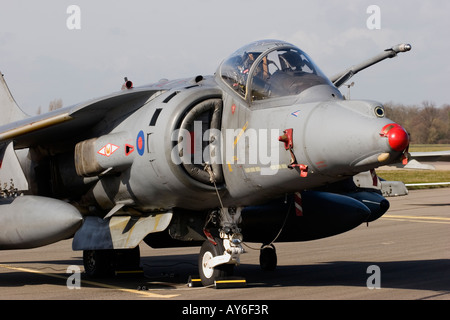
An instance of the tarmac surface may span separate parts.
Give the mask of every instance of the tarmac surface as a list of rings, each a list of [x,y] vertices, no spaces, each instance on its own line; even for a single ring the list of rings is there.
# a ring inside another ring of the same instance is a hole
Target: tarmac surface
[[[226,300],[250,300],[261,306],[265,301],[280,300],[450,300],[450,188],[440,189],[411,191],[407,197],[389,198],[391,207],[386,215],[368,226],[362,225],[351,231],[331,238],[301,243],[276,243],[278,266],[275,272],[264,272],[259,267],[259,250],[246,248],[247,252],[241,256],[241,265],[235,268],[235,275],[246,278],[247,284],[245,288],[220,289],[199,287],[189,288],[187,284],[189,276],[198,274],[197,267],[198,248],[153,249],[144,244],[140,245],[143,274],[121,275],[108,279],[89,279],[83,272],[82,252],[71,250],[71,239],[45,247],[27,250],[0,251],[0,300],[162,300],[166,301],[181,300],[197,301]],[[260,244],[250,243],[251,248],[259,248]],[[176,311],[194,312],[193,308]],[[189,302],[183,301],[184,305],[192,307]],[[76,276],[80,276],[81,280],[78,285]]]

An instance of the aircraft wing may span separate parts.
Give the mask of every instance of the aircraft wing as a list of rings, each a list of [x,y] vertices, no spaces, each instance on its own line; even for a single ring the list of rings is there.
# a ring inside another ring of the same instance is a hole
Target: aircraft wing
[[[450,149],[449,151],[445,151],[425,152],[411,152],[411,158],[416,160],[419,161],[425,162],[430,161],[450,161]]]
[[[390,165],[399,168],[413,169],[434,170],[435,166],[429,163],[436,162],[450,162],[450,150],[448,151],[421,152],[413,152],[409,153],[408,164],[399,163],[395,163]]]
[[[0,126],[0,145],[14,140],[16,149],[24,148],[39,144],[40,145],[49,145],[63,141],[70,141],[75,136],[82,135],[85,131],[98,125],[103,128],[108,127],[108,115],[113,114],[115,118],[132,113],[141,107],[157,92],[162,89],[152,87],[145,87],[121,91],[100,98],[91,100],[87,102],[60,109],[41,115],[27,118]]]

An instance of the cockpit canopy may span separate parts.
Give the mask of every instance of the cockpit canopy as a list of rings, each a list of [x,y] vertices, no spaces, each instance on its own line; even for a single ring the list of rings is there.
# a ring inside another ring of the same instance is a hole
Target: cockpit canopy
[[[296,95],[311,87],[323,84],[332,85],[330,81],[306,54],[298,48],[286,42],[275,40],[265,40],[252,43],[238,50],[222,63],[219,69],[219,75],[223,81],[243,98],[250,102],[272,98]]]

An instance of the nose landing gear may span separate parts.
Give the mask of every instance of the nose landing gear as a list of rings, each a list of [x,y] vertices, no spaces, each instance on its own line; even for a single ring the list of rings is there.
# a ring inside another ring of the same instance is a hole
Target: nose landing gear
[[[234,266],[240,264],[240,255],[245,252],[241,245],[242,237],[238,224],[241,219],[241,208],[223,208],[219,210],[212,212],[204,228],[204,232],[207,237],[201,248],[198,260],[198,267],[203,286],[209,286],[214,284],[217,279],[233,276]],[[216,224],[219,226],[218,231],[220,237],[213,237],[207,228],[210,223],[214,226]]]
[[[229,277],[233,275],[235,263],[227,264],[226,260],[230,260],[225,249],[223,244],[223,240],[219,238],[215,238],[215,245],[210,241],[208,240],[204,242],[201,248],[199,257],[198,261],[200,278],[203,286],[209,286],[214,285],[215,281],[220,278],[225,278]]]

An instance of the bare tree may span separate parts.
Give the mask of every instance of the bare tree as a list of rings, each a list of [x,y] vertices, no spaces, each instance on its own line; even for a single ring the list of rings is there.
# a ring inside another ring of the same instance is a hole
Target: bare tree
[[[430,101],[424,101],[420,107],[416,106],[405,106],[400,104],[386,103],[385,106],[387,117],[400,124],[411,134],[411,142],[415,144],[443,144],[450,143],[450,105],[444,105],[440,108]]]
[[[62,108],[63,104],[63,102],[61,98],[53,100],[49,104],[49,111],[52,111]]]

